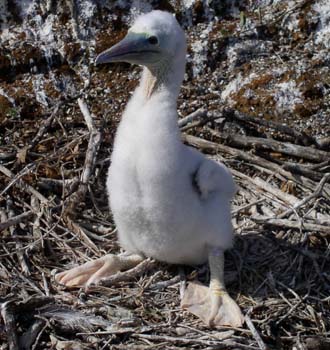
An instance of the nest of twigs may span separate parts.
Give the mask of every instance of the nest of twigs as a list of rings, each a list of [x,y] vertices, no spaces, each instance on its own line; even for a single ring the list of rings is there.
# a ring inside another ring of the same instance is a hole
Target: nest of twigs
[[[186,282],[197,278],[204,283],[208,283],[208,270],[203,267],[181,267],[149,262],[129,280],[119,277],[112,280],[111,286],[95,287],[88,295],[81,290],[66,291],[54,282],[53,273],[110,252],[118,253],[115,228],[108,209],[104,183],[109,161],[113,132],[103,133],[105,122],[90,114],[90,108],[82,97],[78,96],[59,102],[42,121],[33,124],[31,141],[24,148],[15,149],[6,145],[0,149],[0,211],[1,219],[0,255],[1,338],[3,343],[1,349],[128,349],[267,349],[329,349],[328,339],[330,324],[329,292],[330,186],[330,152],[314,138],[277,123],[258,120],[227,109],[213,113],[199,110],[180,122],[185,142],[221,161],[231,168],[238,186],[232,213],[237,236],[235,247],[228,252],[225,266],[227,287],[246,315],[244,327],[237,329],[224,328],[210,329],[193,316],[180,309],[180,295]],[[22,125],[16,128],[12,141],[23,137],[27,129]],[[245,130],[244,135],[227,131],[229,124],[233,130]]]

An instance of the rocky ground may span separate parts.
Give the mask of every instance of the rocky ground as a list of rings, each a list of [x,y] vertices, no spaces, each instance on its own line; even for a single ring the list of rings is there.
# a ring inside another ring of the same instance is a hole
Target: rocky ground
[[[188,1],[22,0],[0,0],[0,229],[0,300],[1,304],[0,349],[147,349],[151,348],[182,349],[328,349],[330,324],[329,301],[330,276],[329,269],[330,185],[328,180],[330,152],[330,6],[327,0],[275,1]],[[193,317],[180,309],[180,292],[187,281],[197,278],[206,284],[209,272],[204,268],[180,268],[151,262],[143,274],[134,276],[130,281],[117,281],[111,286],[99,287],[87,295],[81,290],[66,291],[54,283],[53,273],[109,252],[118,252],[115,230],[107,205],[104,182],[114,135],[121,114],[139,78],[140,68],[122,64],[94,66],[95,55],[121,39],[136,16],[152,9],[161,9],[174,12],[187,33],[188,43],[187,71],[179,99],[178,110],[180,118],[198,111],[190,124],[180,122],[185,141],[227,164],[232,170],[239,188],[233,207],[233,218],[237,234],[237,245],[227,255],[226,272],[228,288],[247,315],[247,321],[243,328],[210,330]],[[86,126],[88,110],[94,122]],[[91,147],[95,139],[100,148]]]

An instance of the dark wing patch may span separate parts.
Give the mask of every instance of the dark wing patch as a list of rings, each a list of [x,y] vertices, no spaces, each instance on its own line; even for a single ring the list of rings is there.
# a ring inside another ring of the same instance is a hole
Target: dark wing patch
[[[200,197],[202,194],[201,190],[199,186],[197,176],[199,169],[198,167],[193,173],[191,176],[192,182],[192,186],[193,188]]]

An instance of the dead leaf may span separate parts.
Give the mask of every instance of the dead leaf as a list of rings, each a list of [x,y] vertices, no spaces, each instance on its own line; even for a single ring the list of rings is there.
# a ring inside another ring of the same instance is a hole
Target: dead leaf
[[[17,158],[21,164],[25,164],[26,162],[27,151],[27,147],[23,147],[25,148],[19,150],[16,155]]]
[[[84,350],[91,349],[91,348],[77,341],[63,341],[56,338],[55,336],[51,335],[50,336],[52,347],[55,347],[56,350]]]

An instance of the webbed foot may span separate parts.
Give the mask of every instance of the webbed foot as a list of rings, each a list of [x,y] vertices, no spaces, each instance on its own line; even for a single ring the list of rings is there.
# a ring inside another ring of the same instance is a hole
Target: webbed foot
[[[238,305],[229,295],[225,290],[215,290],[207,287],[197,282],[193,282],[188,285],[181,303],[181,307],[188,310],[190,312],[201,319],[204,323],[212,327],[223,326],[241,327],[244,322],[244,317]]]
[[[87,290],[92,285],[97,285],[101,280],[113,275],[120,271],[127,270],[139,264],[144,258],[137,254],[131,255],[118,255],[108,254],[101,258],[90,261],[84,264],[66,271],[59,273],[55,275],[55,281],[69,288],[79,287],[83,287]]]

